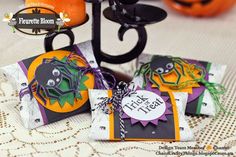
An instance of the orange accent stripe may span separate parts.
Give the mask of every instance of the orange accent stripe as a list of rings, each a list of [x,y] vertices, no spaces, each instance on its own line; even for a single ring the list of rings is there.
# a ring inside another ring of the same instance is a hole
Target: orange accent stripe
[[[168,92],[168,93],[170,96],[171,101],[172,105],[173,113],[174,120],[175,130],[175,139],[176,141],[180,141],[180,135],[179,124],[179,120],[177,108],[176,102],[174,96],[172,92]]]
[[[174,123],[175,127],[175,139],[155,139],[139,138],[127,138],[124,140],[129,141],[162,141],[167,142],[180,141],[180,137],[179,122],[177,107],[175,99],[173,94],[171,93],[173,92],[168,92],[170,96],[173,112]],[[115,141],[120,141],[120,138],[115,138],[114,135],[114,115],[113,113],[109,115],[110,134],[110,140]],[[108,90],[108,96],[109,98],[112,97],[112,90]],[[113,104],[108,104],[111,105]]]
[[[110,133],[110,140],[114,140],[114,113],[112,113],[109,115],[109,119]],[[108,97],[111,98],[113,94],[112,91],[113,90],[108,90]],[[113,104],[108,104],[110,106]]]
[[[139,138],[127,138],[124,140],[129,141],[162,141],[167,142],[180,141],[180,137],[179,122],[177,107],[175,99],[173,94],[171,93],[173,92],[168,92],[170,96],[172,106],[173,110],[173,114],[175,129],[175,139],[155,139]],[[120,141],[120,139],[118,138],[113,138],[112,140],[116,141]]]

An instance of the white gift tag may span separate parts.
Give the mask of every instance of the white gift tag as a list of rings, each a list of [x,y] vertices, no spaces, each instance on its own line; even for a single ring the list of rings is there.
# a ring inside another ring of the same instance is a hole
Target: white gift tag
[[[165,113],[166,109],[166,105],[163,99],[158,95],[152,92],[147,91],[143,90],[140,90],[136,91],[136,94],[133,94],[129,97],[127,97],[123,98],[122,102],[122,106],[123,110],[128,116],[137,120],[151,121],[160,117]]]

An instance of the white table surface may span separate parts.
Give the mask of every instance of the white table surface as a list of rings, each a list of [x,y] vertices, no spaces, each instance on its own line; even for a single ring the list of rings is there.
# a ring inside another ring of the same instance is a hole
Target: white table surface
[[[37,129],[30,131],[23,128],[18,111],[18,101],[15,94],[11,94],[12,91],[1,86],[5,91],[5,95],[0,94],[0,100],[4,102],[0,104],[0,157],[9,156],[42,156],[46,157],[53,156],[126,156],[130,157],[137,156],[155,156],[155,152],[159,149],[159,146],[181,146],[215,144],[222,146],[229,145],[230,149],[226,151],[234,151],[236,154],[236,117],[227,117],[223,116],[216,120],[209,118],[202,117],[198,118],[188,117],[189,123],[195,133],[196,141],[185,143],[138,142],[117,143],[111,142],[96,142],[90,141],[87,137],[89,131],[90,121],[90,114],[83,114]],[[229,65],[223,83],[228,90],[223,100],[226,108],[230,108],[231,112],[236,112],[236,82],[236,60],[236,7],[229,12],[214,18],[195,18],[183,16],[175,13],[160,2],[146,2],[165,8],[169,14],[168,18],[164,21],[155,25],[147,26],[148,36],[148,42],[144,53],[159,54],[165,54],[195,59],[206,60],[217,63]],[[11,64],[28,57],[36,55],[44,52],[43,43],[43,38],[39,39],[26,38],[21,36],[17,33],[13,34],[11,29],[6,23],[0,22],[0,66]],[[103,50],[112,54],[116,54],[127,51],[135,45],[136,35],[134,31],[127,32],[123,43],[118,40],[117,35],[118,25],[104,19],[102,21],[102,46]],[[5,12],[16,12],[23,3],[21,0],[0,0],[0,15],[4,15]],[[91,19],[88,23],[78,28],[73,29],[76,36],[76,43],[91,39]],[[67,37],[63,36],[56,38],[55,43],[56,48],[62,47],[67,45],[68,41]],[[110,66],[123,72],[133,70],[131,64]],[[89,4],[87,8],[89,14],[91,15],[91,7]],[[0,80],[1,84],[4,80]],[[8,103],[4,103],[6,99]]]

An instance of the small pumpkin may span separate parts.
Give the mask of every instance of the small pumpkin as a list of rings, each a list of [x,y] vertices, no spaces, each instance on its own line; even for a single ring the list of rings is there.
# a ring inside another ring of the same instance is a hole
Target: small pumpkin
[[[186,15],[197,16],[214,16],[224,12],[232,8],[234,5],[236,1],[236,0],[164,0],[164,1],[168,6],[177,11]]]
[[[86,9],[85,0],[25,0],[25,4],[27,7],[32,6],[36,6],[47,7],[48,5],[48,8],[53,10],[59,14],[60,12],[65,13],[70,20],[70,21],[66,23],[66,26],[73,26],[78,25],[82,23],[86,20]],[[41,10],[41,12],[45,13],[45,11]]]

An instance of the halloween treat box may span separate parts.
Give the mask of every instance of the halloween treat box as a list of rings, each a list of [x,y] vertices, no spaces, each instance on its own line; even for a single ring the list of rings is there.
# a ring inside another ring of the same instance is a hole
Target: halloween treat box
[[[142,82],[142,88],[150,88],[150,87],[159,89],[162,92],[184,92],[188,93],[188,98],[186,110],[186,114],[199,115],[208,115],[213,116],[220,111],[224,110],[223,104],[220,99],[220,95],[224,94],[225,90],[222,84],[220,84],[224,76],[224,74],[227,66],[208,62],[168,56],[142,54],[137,61],[137,69],[135,76],[138,79]]]
[[[99,90],[93,89],[89,90],[89,94],[92,113],[92,120],[90,136],[93,140],[126,141],[141,141],[145,140],[162,141],[189,141],[194,140],[193,134],[185,118],[184,113],[187,101],[187,93],[179,93],[163,92],[163,93],[156,89],[149,89],[143,90],[137,86],[133,91],[133,88],[128,88],[112,90]]]
[[[62,49],[49,52],[20,61],[17,63],[1,68],[7,74],[14,79],[14,83],[17,87],[21,101],[19,108],[23,123],[26,128],[31,129],[50,123],[87,111],[90,107],[88,93],[88,89],[107,87],[108,86],[103,77],[94,57],[91,43],[90,41]]]

